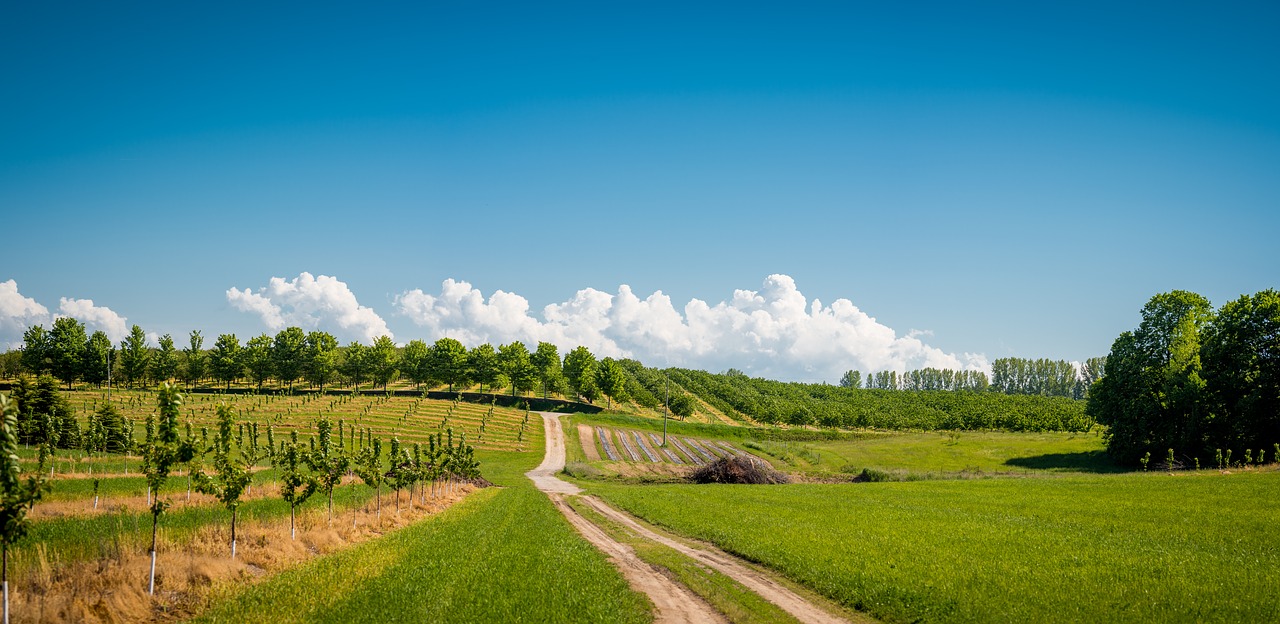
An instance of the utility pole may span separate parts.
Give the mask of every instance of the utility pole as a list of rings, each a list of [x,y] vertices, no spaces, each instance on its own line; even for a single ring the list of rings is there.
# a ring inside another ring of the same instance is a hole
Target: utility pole
[[[662,445],[665,447],[667,443],[667,424],[669,404],[669,375],[664,370],[664,389],[665,393],[664,406],[663,431],[663,441]]]
[[[109,345],[107,353],[108,378],[107,399],[108,403],[110,402],[111,394],[111,353],[113,349]]]

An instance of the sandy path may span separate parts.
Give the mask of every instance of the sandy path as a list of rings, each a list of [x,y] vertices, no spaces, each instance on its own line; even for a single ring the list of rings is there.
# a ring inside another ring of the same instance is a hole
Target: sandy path
[[[706,566],[732,578],[789,613],[802,622],[833,624],[847,621],[818,608],[788,588],[775,581],[767,575],[748,566],[736,558],[716,548],[708,546],[696,548],[660,535],[640,525],[628,515],[612,508],[592,496],[584,496],[580,499],[602,515],[624,526],[637,535],[676,550]]]
[[[578,436],[585,456],[588,461],[600,461],[601,458],[594,442],[594,431],[590,425],[582,424],[577,425]]]
[[[537,487],[548,495],[573,526],[589,541],[607,555],[635,590],[646,594],[655,605],[655,622],[725,622],[723,618],[702,600],[687,589],[661,574],[638,557],[630,547],[615,540],[602,530],[582,517],[563,501],[563,495],[581,492],[579,488],[553,476],[564,468],[565,458],[564,437],[558,414],[542,412],[546,434],[547,447],[543,462],[527,475]]]

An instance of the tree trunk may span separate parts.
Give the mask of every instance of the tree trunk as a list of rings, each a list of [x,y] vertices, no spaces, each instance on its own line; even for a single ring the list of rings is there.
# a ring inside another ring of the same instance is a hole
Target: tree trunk
[[[3,560],[2,569],[0,573],[0,578],[2,578],[3,588],[3,624],[9,624],[9,596],[7,576],[7,541],[0,543],[0,556]]]
[[[237,509],[232,509],[231,536],[231,559],[234,560],[236,553],[236,531]]]
[[[158,518],[157,514],[153,513],[153,530],[151,547],[150,552],[151,558],[148,595],[154,595],[155,574],[156,550],[157,532]]]
[[[328,493],[328,523],[331,527],[332,522],[333,504],[333,488],[329,488]]]
[[[291,527],[291,540],[296,540],[295,519],[295,505],[291,502],[291,513],[290,517]]]

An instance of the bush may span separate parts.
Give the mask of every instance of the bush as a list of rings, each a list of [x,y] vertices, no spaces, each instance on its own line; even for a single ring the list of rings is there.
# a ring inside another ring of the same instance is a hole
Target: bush
[[[714,483],[747,484],[783,484],[791,482],[785,474],[775,471],[762,461],[741,457],[726,457],[717,460],[698,469],[690,475],[690,480],[699,484]]]

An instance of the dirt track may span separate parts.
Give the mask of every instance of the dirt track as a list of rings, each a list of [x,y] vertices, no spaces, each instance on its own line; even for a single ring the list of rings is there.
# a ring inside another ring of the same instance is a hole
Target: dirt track
[[[614,562],[634,589],[648,595],[656,606],[656,622],[719,622],[725,620],[702,600],[687,589],[664,576],[634,554],[631,548],[618,542],[579,514],[564,502],[564,496],[581,493],[580,489],[553,476],[564,467],[564,436],[557,414],[542,413],[546,433],[547,449],[543,463],[528,475],[540,489],[548,494],[560,510],[583,536],[607,554]],[[663,536],[641,525],[630,516],[611,507],[591,496],[582,496],[581,500],[596,512],[621,525],[634,534],[680,552],[705,566],[729,577],[778,606],[802,622],[828,624],[849,622],[816,606],[769,576],[729,554],[710,546],[695,547]]]

